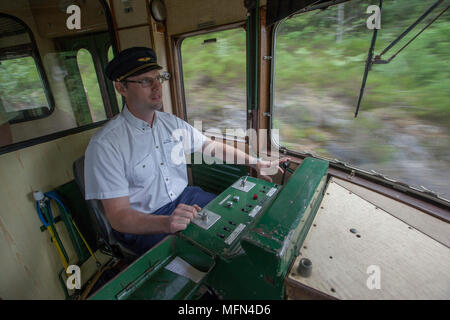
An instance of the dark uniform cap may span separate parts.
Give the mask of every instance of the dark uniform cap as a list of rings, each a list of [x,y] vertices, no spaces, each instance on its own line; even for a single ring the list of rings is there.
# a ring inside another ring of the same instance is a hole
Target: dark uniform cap
[[[153,49],[144,47],[132,47],[122,51],[112,60],[108,64],[105,69],[106,76],[113,81],[120,81],[128,77],[138,75],[155,69],[159,70],[163,68],[157,64],[157,58]]]

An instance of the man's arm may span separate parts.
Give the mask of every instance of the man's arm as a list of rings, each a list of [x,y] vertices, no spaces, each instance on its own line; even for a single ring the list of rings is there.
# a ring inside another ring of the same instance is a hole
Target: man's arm
[[[207,153],[214,157],[226,162],[227,155],[231,154],[236,155],[237,163],[244,163],[249,165],[256,169],[261,178],[270,182],[272,182],[272,178],[264,173],[264,169],[271,168],[277,168],[277,172],[284,173],[283,169],[278,165],[281,163],[291,159],[286,157],[271,161],[267,161],[258,159],[246,153],[239,149],[221,142],[209,140],[208,138],[203,145],[202,150],[203,152],[207,151]],[[215,152],[215,150],[219,150],[219,153]],[[233,159],[236,157],[228,157]]]
[[[175,210],[168,216],[147,214],[131,209],[128,196],[109,199],[103,199],[102,202],[106,216],[112,227],[115,230],[123,233],[138,234],[149,234],[174,233],[185,229],[192,219],[196,217],[197,213],[201,209],[198,205],[191,206],[183,204],[179,204]]]
[[[86,200],[93,199],[98,199],[102,201],[106,217],[113,229],[120,232],[134,234],[149,234],[172,233],[185,229],[190,221],[200,209],[198,206],[179,205],[173,212],[163,216],[148,214],[134,210],[130,206],[128,191],[128,181],[125,176],[123,159],[117,149],[110,144],[96,142],[91,140],[85,154],[85,186]]]

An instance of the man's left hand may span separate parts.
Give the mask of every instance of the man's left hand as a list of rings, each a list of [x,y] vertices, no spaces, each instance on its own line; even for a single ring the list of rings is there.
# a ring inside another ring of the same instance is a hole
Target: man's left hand
[[[273,175],[279,172],[283,174],[284,170],[280,167],[280,164],[285,162],[291,159],[288,157],[284,157],[277,160],[268,161],[266,160],[259,160],[255,166],[255,168],[257,171],[259,175],[259,177],[267,181],[272,182],[272,178],[268,175]]]

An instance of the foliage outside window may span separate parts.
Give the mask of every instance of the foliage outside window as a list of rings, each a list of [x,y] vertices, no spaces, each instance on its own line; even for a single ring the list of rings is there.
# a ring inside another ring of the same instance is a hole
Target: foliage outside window
[[[186,107],[187,121],[193,126],[195,121],[202,121],[202,130],[219,129],[224,135],[227,129],[241,129],[244,133],[246,129],[246,34],[244,28],[240,28],[188,37],[182,41],[181,51]]]
[[[77,60],[80,71],[87,100],[91,117],[93,122],[101,121],[106,119],[106,116],[101,94],[97,76],[93,62],[92,56],[88,50],[84,49],[80,49],[77,54]]]
[[[372,170],[417,187],[424,186],[450,199],[450,94],[450,36],[450,11],[444,14],[395,58],[388,64],[374,65],[369,73],[365,91],[358,117],[354,118],[355,111],[373,30],[367,28],[366,21],[370,15],[365,12],[369,5],[377,5],[379,1],[352,1],[330,7],[325,10],[316,10],[295,16],[280,23],[276,30],[273,100],[273,120],[272,127],[280,130],[280,145],[296,151],[310,151],[322,157],[340,160],[368,171]],[[435,1],[414,0],[410,1],[384,1],[382,9],[381,24],[374,53],[378,54],[431,6]],[[441,5],[383,57],[388,58],[405,44],[443,9]]]

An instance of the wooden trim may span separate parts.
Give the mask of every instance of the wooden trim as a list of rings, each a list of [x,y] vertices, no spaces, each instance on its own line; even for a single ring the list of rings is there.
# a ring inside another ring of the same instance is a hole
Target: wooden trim
[[[289,278],[289,272],[285,279],[285,288],[286,292],[285,294],[288,299],[297,300],[338,300],[334,297],[312,288],[304,285],[300,283]]]
[[[114,31],[116,39],[117,44],[117,48],[120,53],[121,50],[120,40],[118,32],[118,28],[115,11],[114,6],[114,1],[112,0],[109,1],[110,6],[111,16],[113,23]]]
[[[237,21],[239,22],[234,22],[221,25],[212,26],[207,28],[201,29],[173,35],[171,35],[172,38],[179,39],[188,37],[202,34],[207,33],[214,32],[231,29],[241,27],[245,27],[246,23],[246,21]]]
[[[151,40],[151,44],[153,49],[155,49],[155,41],[153,31],[153,22],[152,17],[150,13],[150,6],[149,1],[144,1],[146,2],[146,6],[148,22],[149,29]],[[167,51],[167,46],[166,49]]]
[[[141,24],[128,26],[117,28],[117,31],[120,31],[130,29],[142,27],[145,27],[151,25],[151,23],[143,23]],[[151,26],[150,29],[151,31]]]
[[[177,70],[173,55],[174,54],[170,37],[169,38],[166,22],[162,22],[164,23],[164,36],[167,67],[168,70],[172,76],[169,81],[171,101],[172,107],[172,112],[176,115],[180,114],[179,113],[178,101],[177,96],[177,85],[176,80],[179,76],[175,76]],[[179,117],[183,120],[184,118]]]
[[[167,41],[169,42],[172,64],[172,72],[171,85],[171,89],[173,89],[173,95],[174,99],[172,102],[172,107],[174,114],[182,119],[186,120],[185,114],[183,109],[182,100],[183,91],[182,88],[182,81],[181,68],[182,64],[178,52],[179,51],[178,44],[178,38],[174,37],[169,37],[167,34]]]

